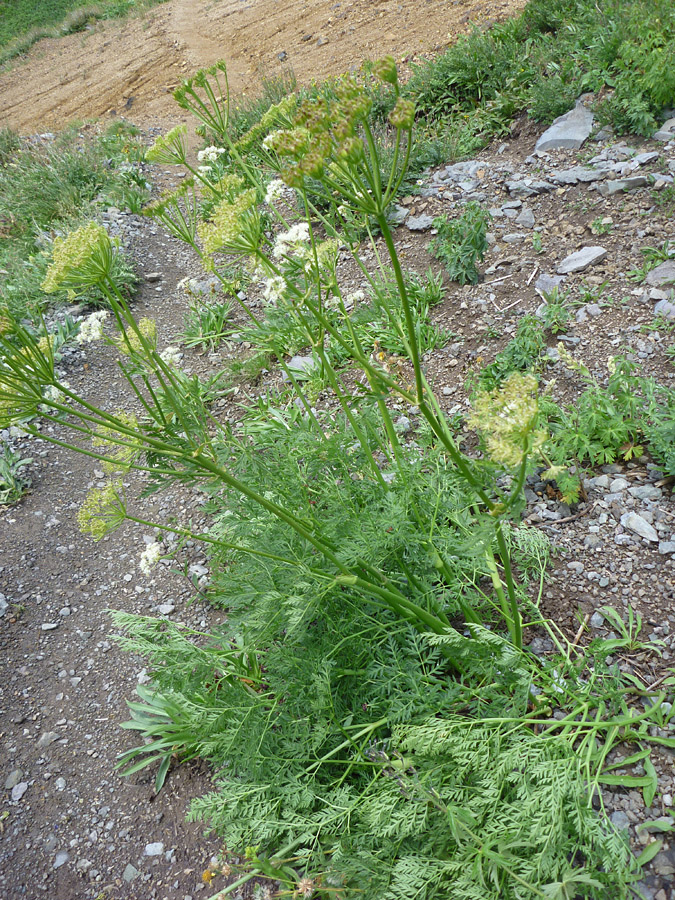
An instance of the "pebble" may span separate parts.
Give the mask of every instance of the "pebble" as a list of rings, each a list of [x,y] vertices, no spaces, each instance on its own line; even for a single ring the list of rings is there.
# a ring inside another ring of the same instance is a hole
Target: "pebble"
[[[140,874],[139,870],[135,868],[132,864],[127,864],[124,870],[122,877],[126,883],[130,883]]]
[[[629,512],[622,515],[620,521],[622,526],[637,534],[650,542],[658,542],[658,536],[656,530],[641,516],[634,512]]]
[[[406,220],[405,224],[408,229],[409,230],[414,232],[425,231],[431,228],[434,221],[434,216],[423,214],[418,216],[409,216]]]
[[[21,770],[15,769],[10,773],[5,782],[4,786],[6,790],[11,790],[22,780],[23,774]]]
[[[54,630],[58,628],[58,623],[45,623],[41,624],[41,631],[46,632]]]
[[[145,855],[151,857],[158,856],[162,854],[164,850],[164,846],[163,842],[154,842],[146,845],[144,852]]]
[[[70,857],[68,851],[59,851],[56,855],[53,865],[54,870],[55,869],[59,868],[69,861]]]
[[[605,620],[601,613],[596,612],[591,616],[590,623],[591,627],[596,628],[601,628],[603,625]]]
[[[12,788],[11,795],[11,799],[14,801],[18,801],[22,799],[26,792],[28,788],[28,782],[20,782]]]
[[[42,734],[37,743],[37,749],[44,749],[53,743],[60,738],[59,734],[55,732],[47,732]]]
[[[557,270],[558,274],[562,275],[584,271],[591,266],[596,264],[603,260],[607,254],[607,250],[599,246],[589,246],[569,255],[562,261]]]

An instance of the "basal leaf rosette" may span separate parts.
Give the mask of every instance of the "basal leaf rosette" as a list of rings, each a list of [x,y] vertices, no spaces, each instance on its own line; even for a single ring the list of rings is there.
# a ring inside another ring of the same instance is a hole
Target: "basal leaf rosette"
[[[485,443],[487,453],[492,461],[506,468],[517,468],[523,464],[526,458],[535,454],[542,448],[548,437],[545,431],[536,428],[538,415],[537,382],[535,376],[512,372],[501,387],[491,392],[479,392],[473,402],[473,411],[468,425],[480,433]]]
[[[70,232],[66,237],[58,237],[54,240],[52,252],[52,261],[48,268],[46,276],[41,286],[46,293],[53,293],[59,290],[74,292],[102,283],[110,274],[114,259],[114,249],[106,228],[96,223],[90,222]]]

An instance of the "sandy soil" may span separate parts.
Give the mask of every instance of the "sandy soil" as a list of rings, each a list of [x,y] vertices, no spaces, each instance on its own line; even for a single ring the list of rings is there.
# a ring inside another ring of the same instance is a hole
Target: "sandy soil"
[[[525,0],[312,0],[173,0],[154,9],[146,19],[99,23],[84,32],[56,40],[42,40],[0,75],[0,122],[22,133],[61,127],[69,121],[120,114],[144,126],[179,117],[170,92],[193,70],[226,58],[233,92],[255,91],[261,77],[292,68],[300,83],[349,70],[366,58],[392,53],[400,60],[444,48],[455,36],[477,24],[484,25],[521,10]]]

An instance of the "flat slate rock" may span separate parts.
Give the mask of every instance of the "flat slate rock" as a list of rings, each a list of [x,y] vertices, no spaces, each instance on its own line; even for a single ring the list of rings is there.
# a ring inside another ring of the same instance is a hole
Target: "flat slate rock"
[[[648,273],[646,279],[646,283],[651,286],[658,287],[666,285],[675,284],[675,260],[667,260]]]
[[[665,121],[659,130],[653,135],[653,139],[665,142],[675,139],[675,117]]]
[[[649,184],[648,178],[640,175],[625,178],[615,179],[607,182],[598,186],[599,192],[604,196],[611,196],[618,193],[630,191],[645,187]]]
[[[526,178],[527,179],[507,181],[506,185],[509,192],[512,197],[521,198],[525,198],[552,191],[555,189],[555,185],[547,181],[539,181]]]
[[[568,149],[579,149],[589,137],[592,130],[594,119],[593,113],[578,100],[575,107],[567,113],[555,120],[552,124],[540,137],[535,146],[535,150]]]
[[[551,176],[551,180],[558,184],[568,184],[573,185],[580,182],[585,183],[590,183],[600,180],[604,177],[605,173],[596,169],[583,166],[574,166],[574,167],[555,173]]]
[[[418,216],[409,216],[405,223],[407,228],[411,231],[424,231],[429,229],[433,226],[434,217],[427,214],[422,214]]]
[[[585,247],[565,258],[557,269],[557,273],[560,275],[585,271],[589,267],[598,263],[607,255],[607,250],[599,246],[593,247]]]

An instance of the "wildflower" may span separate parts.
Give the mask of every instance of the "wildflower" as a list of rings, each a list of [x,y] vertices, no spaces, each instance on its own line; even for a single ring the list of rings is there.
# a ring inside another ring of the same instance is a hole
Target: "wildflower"
[[[134,353],[142,354],[146,350],[145,343],[152,349],[156,348],[156,322],[146,317],[142,317],[136,324],[135,328],[131,326],[125,329],[124,333],[117,341],[120,350],[127,355]]]
[[[160,135],[153,144],[146,152],[145,157],[147,161],[152,162],[170,164],[186,164],[186,147],[187,125],[178,125],[172,129],[165,135]]]
[[[64,238],[58,237],[54,240],[52,251],[52,260],[41,288],[47,293],[52,293],[60,289],[72,290],[100,283],[110,272],[113,260],[112,244],[104,227],[91,222],[73,231]]]
[[[43,392],[43,399],[49,404],[61,404],[65,398],[65,394],[61,388],[54,385],[47,385]],[[61,387],[69,389],[71,385],[66,381],[61,382]]]
[[[96,488],[90,491],[79,511],[77,517],[80,530],[84,533],[89,533],[96,542],[120,526],[126,517],[126,508],[123,491],[123,486],[119,478],[107,482],[103,488]]]
[[[197,154],[197,158],[199,162],[217,162],[220,155],[226,152],[225,148],[220,148],[212,145],[201,150]]]
[[[89,343],[100,340],[103,336],[103,325],[108,313],[104,310],[100,310],[90,315],[80,323],[80,327],[76,339],[77,343],[82,344]]]
[[[504,382],[501,388],[491,392],[483,392],[476,397],[469,425],[481,432],[484,437],[488,454],[494,462],[507,467],[518,467],[526,456],[539,450],[548,438],[544,431],[535,429],[538,412],[538,405],[536,397],[537,382],[534,376],[512,373]]]
[[[350,309],[365,299],[365,293],[361,289],[356,291],[352,292],[343,298],[343,302],[346,309]]]
[[[284,278],[280,276],[274,276],[265,280],[264,298],[268,303],[275,304],[282,300],[286,289],[286,282]]]
[[[387,55],[374,63],[373,68],[374,75],[382,81],[394,85],[397,81],[397,70],[395,60],[393,56]]]
[[[161,557],[161,546],[158,542],[154,541],[148,545],[141,555],[139,562],[139,569],[144,575],[149,576],[152,570],[156,565]]]
[[[414,122],[415,109],[412,101],[399,97],[393,109],[389,115],[389,121],[396,129],[410,129]]]
[[[161,360],[168,366],[178,368],[183,357],[182,352],[176,346],[169,346],[162,351],[159,355]]]
[[[211,220],[200,228],[200,233],[206,253],[212,253],[230,248],[237,248],[241,238],[247,238],[247,231],[251,231],[249,244],[253,242],[254,234],[257,230],[256,219],[254,209],[256,202],[256,190],[252,188],[241,193],[233,200],[224,199],[216,206]]]
[[[307,222],[300,222],[293,225],[287,232],[283,232],[278,235],[272,252],[275,259],[280,259],[285,256],[290,256],[297,255],[299,250],[304,249],[301,245],[309,239],[309,226]]]
[[[213,168],[209,165],[200,165],[198,168],[198,172],[203,176],[207,177],[213,172]]]
[[[282,198],[287,187],[281,179],[273,179],[268,185],[264,200],[265,204],[270,205],[282,199]]]

